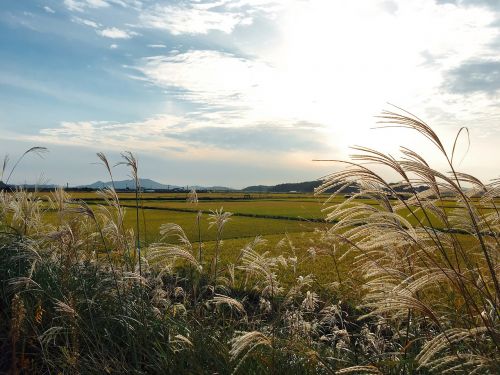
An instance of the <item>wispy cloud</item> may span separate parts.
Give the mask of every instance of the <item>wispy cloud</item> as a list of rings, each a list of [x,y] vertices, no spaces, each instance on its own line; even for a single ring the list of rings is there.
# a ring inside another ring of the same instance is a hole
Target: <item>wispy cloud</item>
[[[436,0],[438,4],[451,4],[463,6],[483,6],[490,7],[494,9],[500,9],[500,2],[496,0]]]
[[[248,14],[254,14],[258,13],[272,19],[276,17],[278,13],[284,10],[288,6],[294,6],[301,1],[295,1],[291,3],[290,0],[234,0],[232,1],[227,1],[225,5],[226,9],[237,9],[248,12]]]
[[[119,149],[124,143],[128,143],[132,147],[138,149],[145,149],[149,148],[159,150],[180,147],[180,143],[169,139],[166,135],[170,133],[170,130],[182,123],[182,119],[174,116],[164,115],[166,116],[158,116],[141,122],[119,123],[100,121],[62,122],[59,127],[42,129],[40,132],[41,138],[48,142],[64,144],[71,144],[84,146],[101,145],[107,144],[111,149]]]
[[[444,87],[453,93],[468,94],[468,93],[481,92],[489,94],[496,94],[500,89],[500,61],[495,60],[480,61],[467,61],[458,67],[451,70],[447,73]]]
[[[94,28],[96,28],[100,27],[100,25],[94,21],[78,17],[74,17],[73,16],[72,21],[76,23]]]
[[[112,39],[129,39],[139,34],[137,32],[121,29],[114,27],[105,27],[97,22],[79,17],[72,17],[72,21],[78,24],[90,27],[96,29],[96,33],[104,37]]]
[[[230,107],[248,105],[250,92],[265,82],[272,74],[272,68],[263,63],[247,59],[223,52],[210,50],[191,50],[184,53],[180,53],[167,56],[155,56],[144,59],[142,66],[136,68],[141,71],[150,82],[162,87],[180,89],[177,93],[181,98],[200,103]]]
[[[83,11],[85,7],[85,3],[75,0],[64,0],[64,4],[68,10],[73,11],[83,12]]]
[[[64,4],[68,10],[73,11],[82,12],[87,8],[96,8],[109,7],[110,4],[107,1],[103,0],[64,0]]]
[[[281,124],[251,124],[241,127],[231,127],[209,126],[204,127],[171,134],[172,138],[182,141],[189,145],[196,146],[211,146],[218,149],[231,150],[249,150],[276,153],[303,151],[312,152],[310,151],[324,152],[328,149],[327,145],[321,141],[321,127],[301,127],[299,123],[292,123],[285,125]]]
[[[317,124],[283,122],[275,123],[248,123],[244,126],[236,127],[218,125],[216,120],[194,114],[182,116],[162,115],[139,122],[125,123],[119,123],[92,121],[76,122],[62,122],[59,127],[42,129],[38,140],[59,144],[70,144],[93,147],[104,146],[113,149],[120,149],[125,144],[134,150],[167,152],[192,158],[203,158],[209,153],[238,154],[242,152],[263,151],[272,154],[278,153],[303,152],[307,153],[318,152],[326,152],[328,146],[321,141],[323,127]]]
[[[107,38],[116,39],[129,39],[136,35],[137,35],[137,33],[132,31],[123,30],[115,27],[110,27],[112,28],[107,28],[100,30],[95,31],[100,35]]]
[[[139,0],[106,0],[108,3],[122,6],[124,8],[133,8],[137,10],[141,9],[143,5],[143,1]]]
[[[221,31],[225,33],[231,33],[237,25],[246,25],[251,24],[252,19],[241,12],[232,12],[220,11],[217,8],[226,2],[217,2],[215,3],[183,3],[179,5],[156,5],[148,9],[140,15],[141,26],[149,28],[154,28],[168,30],[172,35],[189,34],[206,34],[211,31]]]
[[[143,2],[139,0],[64,0],[64,4],[68,10],[73,11],[79,12],[83,12],[87,9],[93,9],[110,7],[112,5],[118,5],[124,8],[132,8],[138,10],[142,8]]]
[[[150,48],[167,48],[167,46],[163,44],[148,44],[147,46]]]
[[[43,9],[48,13],[54,14],[55,12],[53,9],[48,6],[44,6]]]

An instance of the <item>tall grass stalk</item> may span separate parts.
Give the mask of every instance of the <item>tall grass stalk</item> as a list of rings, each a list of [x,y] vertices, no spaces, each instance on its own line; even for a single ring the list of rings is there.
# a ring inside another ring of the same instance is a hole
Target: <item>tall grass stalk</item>
[[[25,151],[16,161],[12,167],[5,181],[4,181],[7,185],[14,172],[22,160],[29,154],[33,153],[40,157],[43,157],[43,154],[47,153],[48,149],[45,147],[35,146]],[[9,161],[9,156],[5,154],[0,175],[0,181],[3,181],[3,177],[6,171]]]
[[[139,194],[141,189],[140,182],[138,175],[138,162],[134,155],[129,151],[127,151],[121,154],[122,158],[126,161],[117,164],[122,164],[128,166],[131,171],[131,177],[133,178],[135,186],[135,191],[136,225],[136,244],[137,254],[133,254],[136,262],[138,259],[139,270],[139,274],[142,278],[142,270],[141,251],[140,232],[139,209]]]
[[[215,227],[216,231],[215,253],[213,260],[213,280],[216,284],[218,274],[219,254],[222,242],[222,238],[223,232],[224,227],[229,220],[232,215],[230,212],[224,212],[222,207],[218,210],[213,211],[209,216],[210,227]]]
[[[490,193],[496,186],[484,184],[472,176],[458,171],[453,163],[458,136],[466,130],[460,129],[449,154],[440,138],[425,122],[413,115],[398,108],[399,112],[385,111],[380,117],[381,127],[401,127],[416,130],[436,146],[447,162],[450,172],[444,173],[432,168],[423,156],[408,148],[401,148],[402,156],[399,160],[375,150],[363,147],[355,147],[356,154],[352,155],[352,161],[343,162],[347,168],[327,176],[318,193],[331,189],[337,190],[333,196],[338,195],[347,186],[355,186],[358,190],[351,198],[331,209],[328,219],[336,222],[329,231],[343,243],[348,252],[356,253],[358,269],[365,278],[365,306],[371,310],[366,316],[388,315],[406,325],[405,359],[411,338],[409,333],[419,331],[423,325],[432,325],[440,334],[430,341],[445,340],[446,346],[436,347],[431,356],[437,356],[434,363],[424,361],[420,355],[420,368],[445,368],[443,366],[457,366],[463,370],[476,365],[478,358],[482,358],[481,365],[490,366],[498,359],[488,359],[489,345],[498,348],[498,331],[500,291],[498,284],[499,217],[493,197]],[[390,169],[402,178],[398,184],[390,184],[373,167]],[[490,338],[475,347],[464,347],[465,342],[476,335],[478,329]],[[470,330],[470,336],[464,335],[456,342],[452,330],[464,326]],[[377,206],[369,206],[356,198],[368,197],[377,201]],[[466,357],[469,350],[475,353],[469,362]],[[454,202],[455,209],[447,208],[450,200]],[[456,311],[457,299],[461,308]],[[451,356],[441,356],[448,352]]]

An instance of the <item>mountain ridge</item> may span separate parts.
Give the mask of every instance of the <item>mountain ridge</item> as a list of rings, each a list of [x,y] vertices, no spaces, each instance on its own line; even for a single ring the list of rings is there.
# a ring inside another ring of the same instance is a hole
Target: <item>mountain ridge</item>
[[[188,190],[193,188],[197,190],[227,191],[238,190],[232,188],[221,186],[212,186],[190,185],[182,186],[170,184],[165,184],[146,178],[140,178],[139,183],[142,189],[147,190],[176,190],[180,189],[184,190]],[[75,188],[103,189],[101,188],[114,186],[117,190],[135,190],[135,181],[131,179],[127,180],[120,180],[112,182],[110,181],[104,182],[99,180],[91,184],[80,185]]]

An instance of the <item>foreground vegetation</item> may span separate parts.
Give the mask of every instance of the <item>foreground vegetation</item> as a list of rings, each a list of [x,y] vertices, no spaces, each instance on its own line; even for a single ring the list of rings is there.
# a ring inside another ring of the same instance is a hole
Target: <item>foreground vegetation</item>
[[[335,188],[330,209],[325,212],[330,224],[294,222],[308,228],[286,236],[270,230],[267,240],[236,235],[227,241],[231,226],[252,227],[261,219],[234,216],[220,209],[202,214],[195,192],[189,196],[194,213],[168,212],[172,219],[178,214],[191,223],[188,235],[179,224],[160,224],[156,237],[147,231],[149,210],[141,210],[140,194],[135,194],[135,209],[122,203],[113,188],[100,192],[100,205],[73,199],[61,189],[50,195],[50,214],[46,213],[47,205],[37,194],[20,191],[0,194],[0,356],[0,372],[21,373],[86,373],[259,374],[263,373],[320,374],[405,374],[450,373],[495,374],[499,367],[500,289],[498,284],[500,217],[495,198],[500,195],[499,181],[486,186],[472,176],[454,170],[454,148],[450,155],[434,132],[419,119],[406,114],[384,113],[385,124],[415,129],[436,145],[449,165],[450,174],[432,169],[421,155],[403,147],[401,160],[362,147],[345,169],[327,177],[318,193]],[[376,172],[376,164],[397,173],[408,194],[402,196]],[[138,164],[131,153],[124,153],[124,162],[138,182]],[[354,180],[361,190],[348,199],[335,198]],[[98,155],[111,176],[111,169],[104,155]],[[414,187],[424,185],[429,189],[420,192]],[[248,208],[234,206],[237,212]]]

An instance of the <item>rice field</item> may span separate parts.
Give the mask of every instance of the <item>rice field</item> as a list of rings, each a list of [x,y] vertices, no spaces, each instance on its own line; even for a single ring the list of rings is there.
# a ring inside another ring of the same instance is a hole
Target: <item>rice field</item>
[[[212,240],[213,236],[208,229],[208,218],[211,212],[222,209],[233,214],[232,219],[233,224],[229,226],[227,234],[228,238],[248,237],[261,235],[309,232],[329,221],[328,215],[340,205],[345,204],[347,198],[342,195],[329,199],[325,195],[303,194],[262,194],[249,198],[241,198],[246,194],[234,193],[204,193],[195,204],[188,202],[186,194],[172,193],[142,193],[140,203],[141,230],[145,235],[146,242],[157,240],[158,229],[162,223],[171,222],[181,225],[192,241],[198,234],[196,215],[201,212],[202,233],[206,234],[206,240]],[[410,203],[396,210],[399,217],[404,218],[413,226],[430,221],[431,225],[439,229],[443,225],[434,213],[413,203]],[[97,193],[79,193],[71,192],[69,196],[76,201],[84,201],[93,207],[104,202]],[[135,198],[129,193],[118,193],[121,205],[129,211],[134,211],[136,207]],[[438,205],[446,215],[452,215],[456,211],[461,212],[456,202],[443,200]],[[374,199],[359,198],[354,202],[350,202],[344,207],[354,207],[361,204],[380,209],[380,203]],[[495,211],[493,207],[482,208],[478,204],[478,213],[484,215]],[[132,214],[126,216],[127,225],[131,226],[135,220]],[[49,198],[46,194],[38,194],[41,199]],[[500,205],[500,200],[494,201]]]
[[[281,235],[292,233],[313,232],[318,226],[319,223],[295,220],[264,218],[258,218],[232,215],[224,230],[224,239],[252,238],[256,236]],[[190,241],[194,242],[198,242],[198,236],[197,211],[188,212],[152,209],[139,209],[139,220],[141,237],[145,243],[155,242],[160,240],[160,236],[159,232],[161,224],[174,223],[180,225],[186,233]],[[200,228],[202,241],[211,241],[215,240],[216,232],[215,228],[211,227],[209,221],[210,213],[202,213],[200,216]],[[125,207],[125,218],[124,223],[127,228],[135,228],[136,224],[135,210],[131,207]],[[49,223],[55,223],[57,214],[51,210],[43,214],[45,219]],[[94,205],[89,206],[97,212],[99,212],[98,206]],[[180,208],[187,207],[185,202]]]

